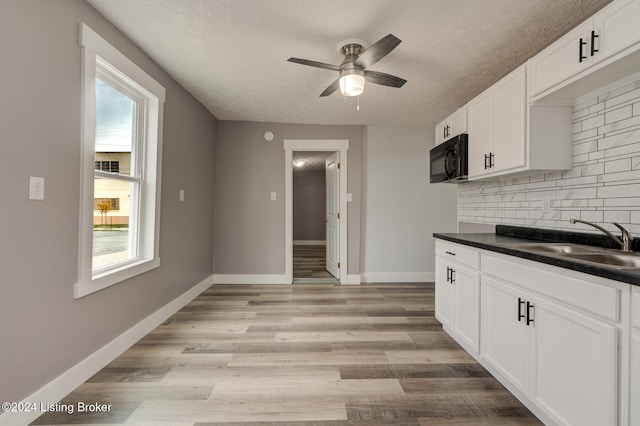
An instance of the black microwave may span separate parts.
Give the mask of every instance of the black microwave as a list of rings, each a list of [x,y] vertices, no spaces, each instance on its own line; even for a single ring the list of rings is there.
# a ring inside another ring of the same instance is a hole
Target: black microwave
[[[461,134],[450,139],[436,146],[430,150],[430,182],[435,183],[439,182],[456,183],[462,181],[466,181],[468,176],[468,134]]]

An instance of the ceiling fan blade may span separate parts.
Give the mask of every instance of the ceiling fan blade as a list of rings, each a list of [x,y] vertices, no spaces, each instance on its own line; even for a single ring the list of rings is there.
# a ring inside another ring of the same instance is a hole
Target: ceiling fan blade
[[[406,82],[408,81],[399,77],[384,73],[368,70],[364,70],[364,76],[366,81],[369,82],[381,85],[399,88],[403,86]]]
[[[320,97],[323,97],[328,96],[335,92],[339,87],[339,80],[340,79],[336,80],[332,83],[321,93]]]
[[[340,66],[314,61],[297,58],[289,58],[288,61],[291,62],[309,66],[331,70],[335,71],[339,71],[341,70]]]
[[[355,66],[365,69],[376,63],[387,55],[400,44],[401,40],[389,33],[388,35],[379,40],[363,52],[362,53],[355,62]]]

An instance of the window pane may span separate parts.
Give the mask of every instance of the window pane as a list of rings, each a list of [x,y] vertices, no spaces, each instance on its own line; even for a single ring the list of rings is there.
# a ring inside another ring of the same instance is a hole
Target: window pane
[[[120,180],[96,178],[94,182],[94,214],[93,245],[93,256],[92,269],[98,268],[137,257],[137,251],[131,235],[137,230],[136,216],[136,191],[138,184]]]
[[[100,161],[102,171],[132,175],[132,152],[134,132],[135,106],[135,101],[100,80],[96,78],[96,123],[95,158],[96,162]],[[117,164],[114,170],[113,163]]]

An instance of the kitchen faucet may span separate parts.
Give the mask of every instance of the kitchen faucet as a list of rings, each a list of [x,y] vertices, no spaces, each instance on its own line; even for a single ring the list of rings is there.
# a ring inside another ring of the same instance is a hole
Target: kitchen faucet
[[[594,223],[577,219],[570,219],[570,223],[574,224],[577,223],[582,223],[593,227],[603,232],[615,242],[620,245],[622,252],[632,252],[631,246],[634,239],[626,229],[619,224],[614,222],[612,224],[618,228],[622,233],[622,240],[621,240],[610,232],[602,227]]]

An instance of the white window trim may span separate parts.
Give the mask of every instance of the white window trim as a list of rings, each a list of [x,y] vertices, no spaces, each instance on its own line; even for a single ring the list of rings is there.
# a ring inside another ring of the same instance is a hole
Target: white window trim
[[[165,89],[145,72],[106,41],[85,24],[80,23],[80,43],[83,55],[82,86],[82,133],[81,156],[81,186],[80,201],[78,279],[74,287],[74,298],[80,298],[158,267],[160,263],[159,248],[160,210],[163,107],[165,99]],[[122,76],[131,81],[150,96],[146,106],[150,111],[146,125],[147,140],[154,140],[158,142],[147,144],[144,151],[145,180],[141,191],[143,199],[140,204],[140,245],[138,249],[139,257],[128,261],[95,275],[92,269],[94,177],[95,175],[95,83],[97,58],[101,58],[107,63],[121,72]]]

